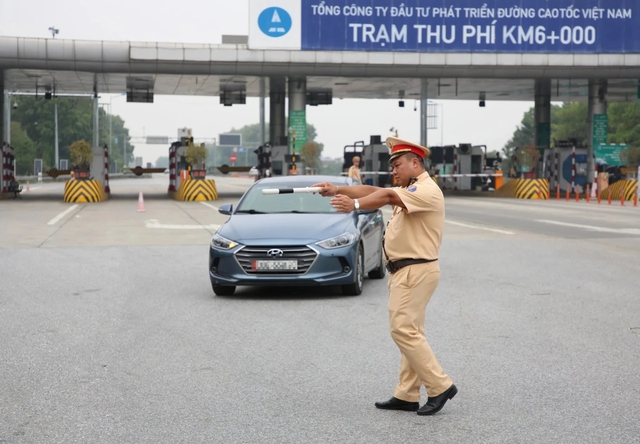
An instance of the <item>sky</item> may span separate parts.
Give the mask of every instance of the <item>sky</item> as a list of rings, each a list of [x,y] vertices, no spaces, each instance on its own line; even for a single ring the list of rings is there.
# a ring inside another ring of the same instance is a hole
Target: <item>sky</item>
[[[0,0],[0,36],[51,38],[50,26],[60,30],[56,38],[87,40],[105,40],[220,44],[222,34],[248,35],[248,0],[182,0],[178,2],[163,2],[156,0],[112,0],[105,2],[90,0]],[[109,103],[113,113],[122,116],[133,137],[154,136],[177,137],[178,128],[191,128],[195,138],[213,138],[234,128],[259,122],[259,98],[247,98],[247,105],[221,106],[217,97],[170,96],[154,96],[154,104],[126,103],[124,96],[101,94],[101,103]],[[344,146],[362,140],[367,144],[371,135],[389,136],[391,127],[397,128],[399,137],[420,142],[420,111],[414,111],[414,101],[407,100],[404,108],[399,108],[397,100],[335,99],[330,106],[307,107],[307,122],[315,126],[318,134],[317,141],[324,144],[323,156],[341,158]],[[485,108],[480,108],[477,101],[438,101],[438,128],[428,131],[428,145],[469,143],[487,146],[489,151],[502,149],[520,123],[524,114],[534,102],[487,102]],[[135,154],[146,164],[168,154],[166,146],[136,144]]]

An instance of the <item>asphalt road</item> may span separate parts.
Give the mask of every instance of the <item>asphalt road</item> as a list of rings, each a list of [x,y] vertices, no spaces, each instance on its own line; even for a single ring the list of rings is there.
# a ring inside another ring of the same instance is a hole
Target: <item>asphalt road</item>
[[[73,206],[62,202],[60,184],[34,186],[22,201],[0,201],[0,339],[0,443],[386,443],[391,442],[476,443],[640,443],[640,208],[586,204],[449,197],[447,201],[447,222],[441,258],[442,281],[428,308],[426,331],[432,347],[460,393],[437,416],[375,410],[373,402],[391,397],[397,378],[399,354],[387,331],[386,281],[366,280],[363,295],[349,298],[332,289],[239,289],[234,297],[214,297],[207,277],[207,252],[210,235],[226,218],[215,210],[221,203],[236,202],[251,180],[216,178],[221,200],[205,204],[170,201],[165,197],[167,177],[158,177],[112,181],[113,198],[106,203]],[[145,212],[137,212],[138,192],[144,193]]]

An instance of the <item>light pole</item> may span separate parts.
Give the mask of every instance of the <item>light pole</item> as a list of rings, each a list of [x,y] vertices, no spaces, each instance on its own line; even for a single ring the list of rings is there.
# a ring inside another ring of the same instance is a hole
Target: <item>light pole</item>
[[[59,148],[58,127],[58,115],[57,102],[58,101],[54,102],[54,108],[55,130],[55,145],[54,143],[55,149],[55,169],[57,170],[59,167]]]
[[[53,27],[49,27],[48,29],[52,34],[52,38],[56,38],[54,37],[59,33],[59,29],[55,28],[55,26],[51,26]]]

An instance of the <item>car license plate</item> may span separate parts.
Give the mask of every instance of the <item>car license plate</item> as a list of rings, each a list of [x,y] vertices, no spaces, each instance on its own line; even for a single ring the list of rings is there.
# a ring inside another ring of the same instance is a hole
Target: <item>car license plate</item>
[[[253,270],[264,271],[291,270],[298,270],[298,265],[297,260],[254,260],[252,264]]]

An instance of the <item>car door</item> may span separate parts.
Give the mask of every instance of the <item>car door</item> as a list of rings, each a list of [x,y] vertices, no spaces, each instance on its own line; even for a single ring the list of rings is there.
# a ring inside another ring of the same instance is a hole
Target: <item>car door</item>
[[[374,245],[371,251],[373,257],[372,262],[376,266],[378,265],[381,252],[382,248],[382,241],[384,234],[385,224],[384,226],[383,214],[381,210],[377,210],[372,216],[372,219],[369,223],[373,229],[372,241]]]
[[[382,224],[382,217],[379,210],[368,210],[364,211],[360,211],[358,215],[358,225],[363,243],[365,252],[364,263],[365,270],[369,270],[377,266],[379,257],[381,237],[379,224]],[[380,214],[378,219],[379,212]]]

